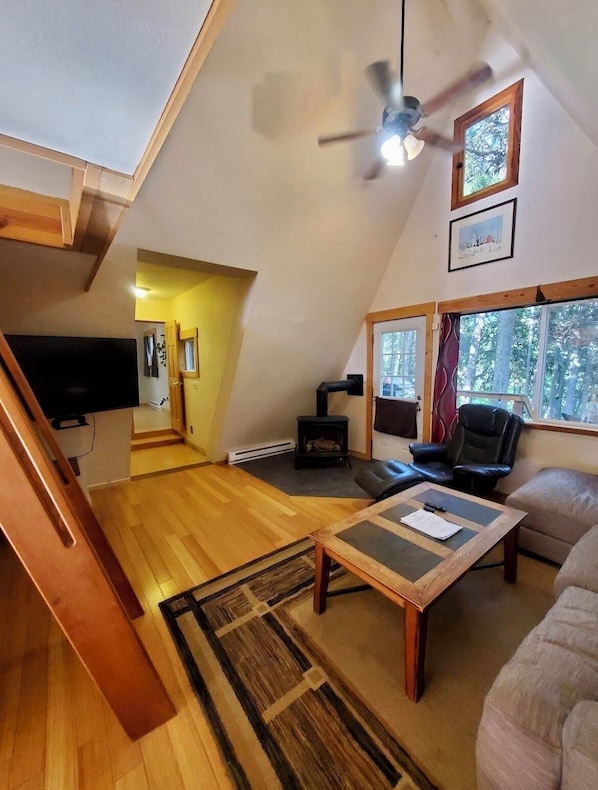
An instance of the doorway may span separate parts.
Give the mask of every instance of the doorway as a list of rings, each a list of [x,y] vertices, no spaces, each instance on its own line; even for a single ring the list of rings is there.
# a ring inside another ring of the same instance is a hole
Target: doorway
[[[170,374],[167,349],[168,328],[165,323],[144,321],[136,321],[137,334],[139,391],[140,395],[140,406],[133,409],[133,419],[131,445],[130,477],[137,478],[164,472],[207,464],[207,457],[185,444],[181,433],[185,430],[181,421],[178,430],[173,430],[173,419]]]
[[[170,402],[165,351],[165,324],[161,322],[135,321],[138,356],[138,370],[139,398],[140,406],[133,409],[133,429],[135,434],[140,434],[158,430],[169,429],[171,424],[170,413]]]
[[[366,317],[367,337],[367,387],[366,446],[369,450],[368,457],[378,460],[395,459],[408,463],[412,460],[407,446],[413,441],[430,441],[431,408],[432,337],[435,302],[409,307],[371,313]],[[375,401],[377,397],[387,398],[417,403],[417,439],[409,439],[374,431]]]

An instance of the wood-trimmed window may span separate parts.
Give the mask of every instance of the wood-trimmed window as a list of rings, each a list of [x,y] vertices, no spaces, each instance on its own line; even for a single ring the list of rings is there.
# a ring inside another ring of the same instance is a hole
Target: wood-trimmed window
[[[465,146],[453,158],[451,211],[514,186],[518,183],[523,87],[522,79],[456,119],[454,123],[454,139]]]
[[[199,377],[198,337],[198,331],[196,327],[191,329],[179,331],[179,346],[180,372],[183,377]]]
[[[442,302],[437,307],[439,313],[479,314],[491,311],[507,312],[514,308],[529,307],[533,306],[552,311],[561,305],[566,309],[567,303],[589,299],[598,302],[598,277],[587,278],[528,287]],[[593,367],[586,364],[583,371],[584,377],[588,377],[588,386],[581,399],[576,398],[577,408],[574,414],[558,414],[557,419],[547,414],[545,407],[543,417],[527,421],[528,426],[535,429],[571,433],[597,435],[598,425],[593,414],[595,392]],[[598,334],[598,320],[590,326],[586,322],[579,340],[587,357],[589,351],[588,346],[597,342]],[[572,341],[566,349],[570,357],[575,351],[575,328],[572,315],[567,320],[571,323]],[[489,393],[478,392],[473,394],[478,402],[486,402],[482,399]],[[503,401],[513,400],[513,396],[504,393],[500,397]],[[585,380],[580,375],[578,382],[585,387]],[[535,374],[541,376],[543,372],[540,365]],[[491,397],[495,399],[500,396],[495,392]],[[567,354],[563,354],[562,358],[564,363]],[[580,308],[585,304],[580,301]]]

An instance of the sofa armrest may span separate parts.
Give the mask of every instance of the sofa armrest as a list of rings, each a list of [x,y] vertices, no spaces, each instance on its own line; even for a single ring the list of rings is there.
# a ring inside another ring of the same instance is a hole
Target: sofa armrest
[[[458,464],[453,469],[454,474],[466,474],[481,479],[490,479],[494,480],[508,475],[511,471],[511,467],[505,464],[483,464],[469,463],[467,464]]]
[[[563,727],[562,740],[563,745],[562,790],[595,790],[598,786],[598,701],[584,700],[577,703],[567,718]]]
[[[448,459],[448,445],[437,443],[423,443],[410,443],[409,449],[416,463],[428,463],[434,461],[439,461],[446,462]]]

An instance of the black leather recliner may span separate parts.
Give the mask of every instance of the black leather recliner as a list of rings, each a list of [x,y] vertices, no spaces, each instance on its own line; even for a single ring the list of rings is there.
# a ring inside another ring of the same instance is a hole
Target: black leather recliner
[[[482,493],[494,489],[498,479],[507,476],[512,470],[523,421],[519,416],[497,407],[479,404],[465,404],[458,410],[458,421],[448,444],[428,443],[413,443],[408,446],[414,460],[410,466],[430,482]]]

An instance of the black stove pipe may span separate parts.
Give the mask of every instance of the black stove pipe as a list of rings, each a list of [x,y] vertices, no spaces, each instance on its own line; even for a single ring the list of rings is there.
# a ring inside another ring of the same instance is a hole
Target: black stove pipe
[[[326,382],[322,382],[316,389],[316,416],[328,416],[328,392],[345,391],[350,395],[358,395],[363,396],[363,374],[348,374],[348,378],[344,380]]]

